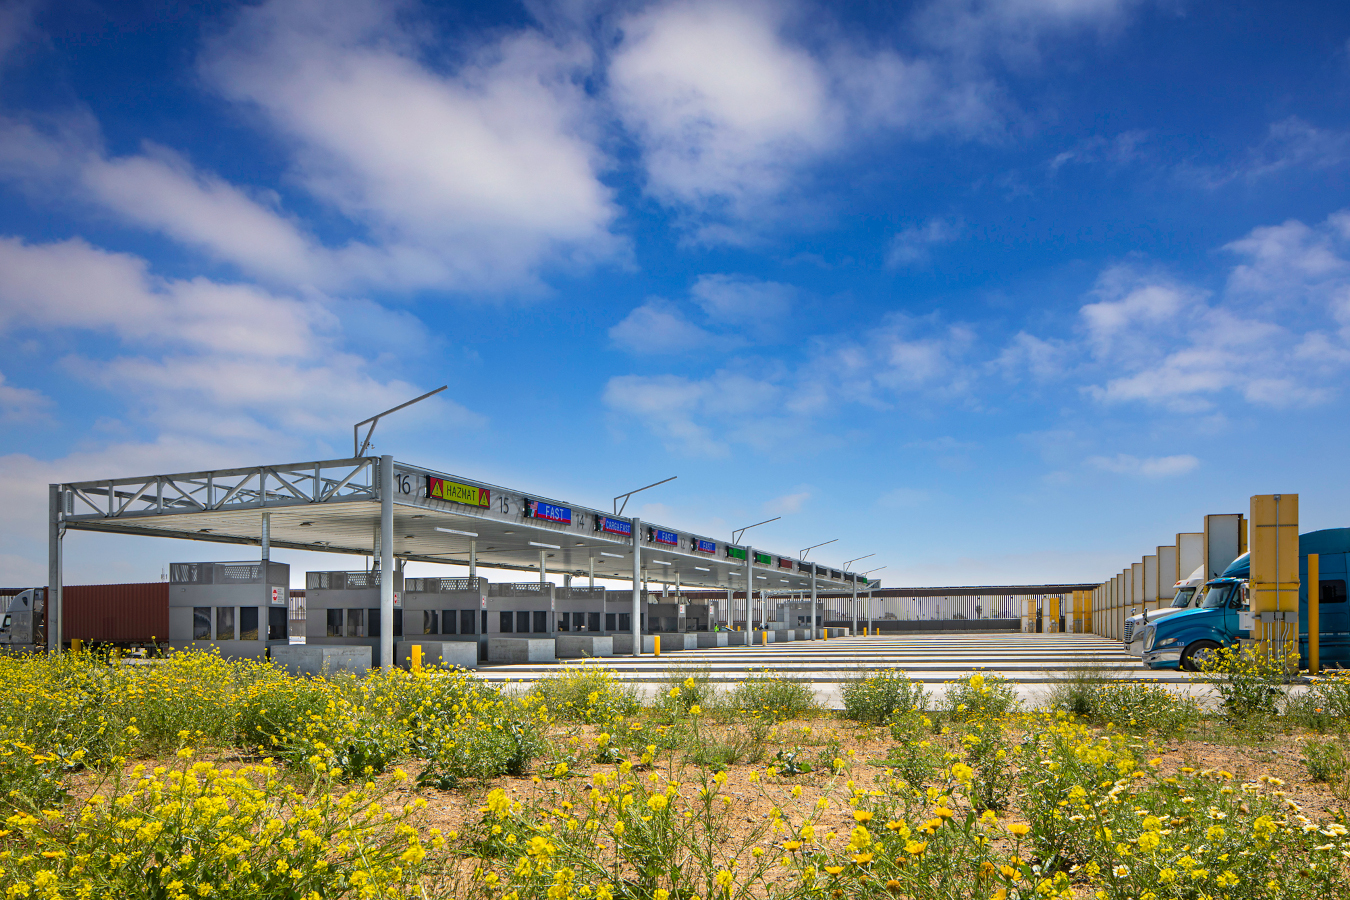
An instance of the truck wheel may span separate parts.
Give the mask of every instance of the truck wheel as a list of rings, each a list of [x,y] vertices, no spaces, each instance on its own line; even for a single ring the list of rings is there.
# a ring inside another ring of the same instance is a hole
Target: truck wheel
[[[1220,649],[1220,645],[1214,641],[1200,640],[1188,644],[1183,651],[1179,663],[1182,669],[1188,671],[1199,671],[1201,662],[1206,658]]]

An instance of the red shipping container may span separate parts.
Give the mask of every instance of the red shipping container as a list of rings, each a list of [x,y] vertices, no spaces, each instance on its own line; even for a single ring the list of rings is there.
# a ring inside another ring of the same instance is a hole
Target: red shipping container
[[[135,584],[71,585],[63,587],[63,637],[65,641],[79,639],[89,643],[118,642],[149,642],[152,638],[165,643],[169,635],[169,584],[165,582]]]

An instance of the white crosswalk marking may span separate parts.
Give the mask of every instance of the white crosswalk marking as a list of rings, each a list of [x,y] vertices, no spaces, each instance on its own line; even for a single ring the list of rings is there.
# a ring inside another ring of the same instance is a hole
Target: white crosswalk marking
[[[821,701],[833,706],[840,682],[864,669],[902,669],[911,679],[937,686],[977,671],[1002,676],[1016,683],[1024,697],[1034,697],[1073,671],[1089,669],[1106,677],[1189,686],[1193,679],[1185,673],[1147,670],[1117,642],[1093,635],[1003,633],[860,637],[770,644],[766,646],[687,650],[637,658],[623,657],[498,666],[481,669],[478,676],[493,683],[529,683],[575,666],[604,667],[611,671],[616,681],[647,686],[663,683],[673,668],[705,669],[711,681],[731,686],[753,672],[767,671],[784,678],[811,683]]]

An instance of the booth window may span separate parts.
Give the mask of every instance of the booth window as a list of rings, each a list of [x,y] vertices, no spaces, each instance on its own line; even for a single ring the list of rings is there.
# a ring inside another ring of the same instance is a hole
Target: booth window
[[[235,607],[217,607],[217,640],[235,640]]]
[[[507,611],[502,611],[499,615],[499,630],[503,633],[512,633],[514,629],[513,625],[514,621],[514,613]]]
[[[600,632],[600,613],[597,612],[587,613],[587,630],[591,632]]]
[[[240,631],[239,640],[252,641],[259,640],[259,612],[258,607],[241,607],[239,619]]]
[[[380,610],[376,608],[367,609],[368,617],[368,628],[367,633],[369,637],[380,637]]]
[[[474,627],[474,610],[460,610],[460,634],[473,634],[475,630]],[[483,612],[483,631],[486,632],[486,612]]]
[[[403,609],[394,609],[394,637],[399,638],[404,636]]]
[[[533,614],[533,631],[536,633],[547,633],[549,630],[549,613],[546,611],[535,611]]]
[[[193,624],[193,641],[208,641],[212,639],[211,620],[211,607],[194,607]]]
[[[441,620],[442,634],[454,634],[455,630],[456,618],[454,610],[443,610],[441,614]]]
[[[326,612],[326,636],[331,637],[343,637],[343,610],[339,609],[328,609]]]
[[[435,635],[439,633],[439,618],[437,612],[433,610],[423,610],[422,634],[427,635]]]
[[[361,638],[366,637],[365,616],[365,609],[348,609],[346,612],[346,636],[350,638]]]
[[[530,613],[526,611],[518,611],[516,615],[516,629],[517,633],[530,633]]]
[[[569,626],[570,614],[565,612],[559,615],[559,620],[558,631],[566,632],[570,630]]]
[[[626,633],[631,631],[631,614],[624,613],[622,614],[617,614],[618,621],[618,625],[617,629],[610,629]]]
[[[605,613],[605,630],[611,632],[618,630],[618,627],[616,623],[616,614],[612,613]]]

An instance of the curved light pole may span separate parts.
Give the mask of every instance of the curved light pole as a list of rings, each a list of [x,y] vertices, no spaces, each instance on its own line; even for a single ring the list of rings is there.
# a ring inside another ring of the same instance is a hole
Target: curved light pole
[[[811,611],[810,615],[811,631],[811,640],[818,640],[817,621],[817,592],[816,563],[811,563]],[[804,562],[810,550],[837,542],[837,538],[803,549],[800,557]]]
[[[631,524],[633,548],[632,591],[631,625],[633,642],[632,655],[636,658],[642,654],[641,604],[641,519],[635,516],[630,520]],[[616,519],[623,510],[632,494],[675,480],[676,476],[660,481],[614,497]],[[625,500],[622,506],[617,502],[621,499]]]
[[[867,610],[868,628],[870,634],[873,627],[872,587],[869,579],[868,587]],[[860,574],[868,576],[873,572],[880,571],[886,568],[886,566],[881,566]]]
[[[857,601],[857,575],[855,574],[853,580],[853,593],[851,609],[852,615],[852,627],[851,632],[855,638],[858,626]],[[876,554],[869,554],[847,561],[842,565],[846,571],[852,563],[874,556]]]
[[[752,547],[746,546],[746,572],[747,596],[746,600],[747,614],[746,621],[747,631],[751,631],[753,626],[752,617],[753,574],[754,552]],[[738,545],[745,532],[753,528],[779,520],[781,516],[776,517],[733,530],[731,544]],[[767,612],[761,618],[761,625],[766,624]]]

